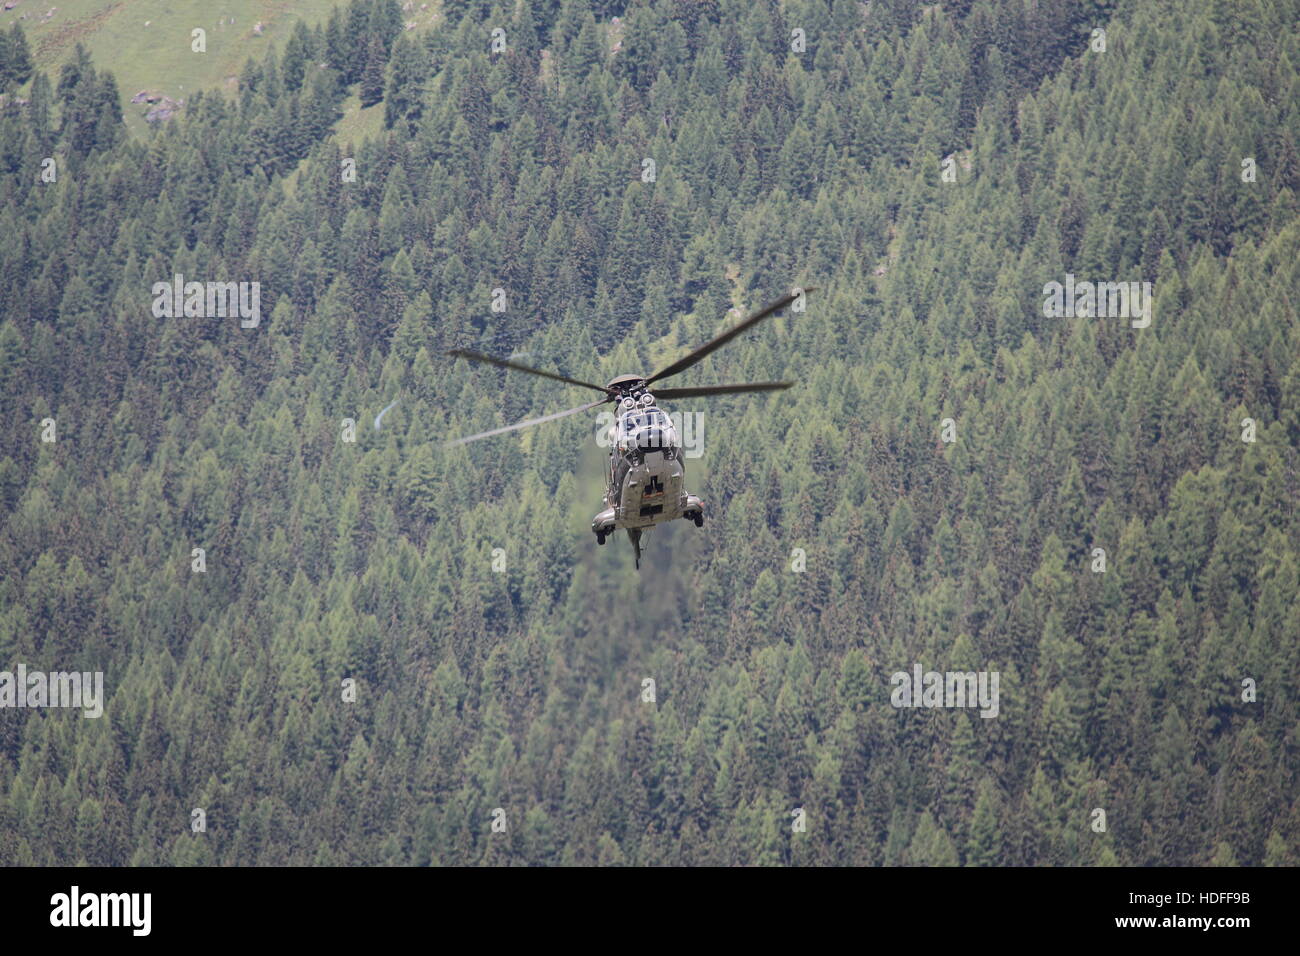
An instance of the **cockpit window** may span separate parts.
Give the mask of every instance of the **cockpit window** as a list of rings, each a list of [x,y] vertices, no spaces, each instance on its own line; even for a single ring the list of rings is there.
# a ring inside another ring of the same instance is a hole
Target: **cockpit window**
[[[662,427],[668,424],[666,416],[660,410],[654,409],[647,412],[627,414],[622,420],[621,426],[623,433],[629,433],[640,428],[657,425]]]

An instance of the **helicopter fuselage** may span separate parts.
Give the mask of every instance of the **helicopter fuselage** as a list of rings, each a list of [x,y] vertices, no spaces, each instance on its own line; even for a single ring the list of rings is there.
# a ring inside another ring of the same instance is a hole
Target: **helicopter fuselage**
[[[605,535],[621,529],[638,531],[679,518],[689,518],[699,525],[703,524],[703,502],[685,489],[684,455],[673,421],[658,405],[637,376],[623,376],[608,385],[621,393],[616,420],[611,427],[610,456],[606,472],[605,508],[593,518],[592,529],[602,544]]]

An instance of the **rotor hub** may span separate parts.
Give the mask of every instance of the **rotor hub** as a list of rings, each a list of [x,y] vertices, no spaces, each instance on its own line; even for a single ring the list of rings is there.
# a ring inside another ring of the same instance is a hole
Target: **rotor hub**
[[[646,387],[645,377],[638,375],[624,375],[611,380],[606,387],[612,395],[616,395],[620,399],[628,397],[638,400],[645,391]]]

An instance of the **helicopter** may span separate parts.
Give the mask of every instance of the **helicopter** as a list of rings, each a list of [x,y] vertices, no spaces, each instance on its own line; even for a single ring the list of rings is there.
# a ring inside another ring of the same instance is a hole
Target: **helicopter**
[[[448,356],[494,365],[601,392],[603,398],[574,408],[448,441],[449,448],[585,412],[613,402],[617,406],[615,421],[608,432],[611,450],[605,478],[603,509],[594,516],[591,527],[599,546],[618,529],[626,530],[635,552],[636,567],[640,569],[642,531],[681,517],[703,527],[705,508],[703,500],[685,490],[684,454],[673,421],[660,405],[660,401],[788,389],[794,382],[770,382],[649,389],[655,383],[685,371],[726,343],[815,289],[798,289],[766,306],[668,366],[648,376],[633,374],[620,375],[603,386],[467,349],[450,349]]]

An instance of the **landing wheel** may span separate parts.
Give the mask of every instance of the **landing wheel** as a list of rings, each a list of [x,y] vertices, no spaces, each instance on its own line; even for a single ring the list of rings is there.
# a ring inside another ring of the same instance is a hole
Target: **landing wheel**
[[[702,513],[695,513],[692,517],[694,522],[697,527],[702,527],[704,523]]]
[[[596,536],[598,545],[604,545],[606,541],[606,535],[598,531]]]

